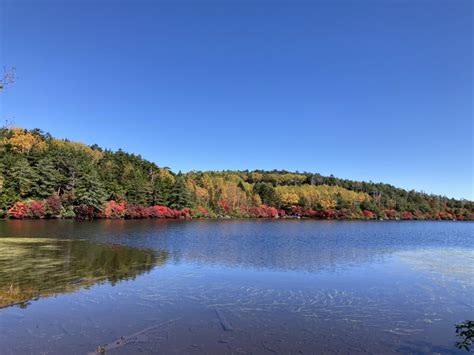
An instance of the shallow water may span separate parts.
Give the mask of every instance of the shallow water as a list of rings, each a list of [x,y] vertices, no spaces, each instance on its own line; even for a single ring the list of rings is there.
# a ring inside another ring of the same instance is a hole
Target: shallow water
[[[274,221],[264,220],[220,221],[119,221],[0,221],[0,308],[0,354],[35,353],[89,353],[102,346],[110,353],[125,354],[152,351],[167,353],[343,353],[456,353],[454,324],[474,317],[474,267],[473,222],[358,222],[295,220]]]

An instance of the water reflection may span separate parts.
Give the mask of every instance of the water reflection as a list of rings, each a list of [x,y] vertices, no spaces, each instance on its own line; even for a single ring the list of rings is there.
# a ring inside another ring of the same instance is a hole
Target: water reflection
[[[472,233],[473,223],[432,222],[385,222],[296,221],[237,220],[223,221],[193,221],[189,222],[162,220],[122,220],[72,221],[67,220],[55,221],[40,220],[32,221],[12,221],[0,221],[0,235],[12,236],[34,236],[41,235],[64,239],[72,238],[156,250],[166,250],[173,261],[177,263],[274,270],[279,271],[305,271],[309,272],[332,271],[382,262],[395,253],[422,249],[447,248],[456,248],[460,250],[466,248],[466,236]]]
[[[5,353],[87,353],[101,346],[115,354],[146,352],[179,353],[370,353],[459,353],[455,346],[454,324],[473,317],[474,265],[472,242],[472,223],[426,222],[236,221],[98,221],[88,222],[66,221],[0,221],[0,234],[15,237],[42,235],[57,239],[0,239],[0,288],[4,304],[65,292],[69,294],[36,302],[26,309],[11,307],[0,310],[0,345]],[[146,273],[132,282],[115,282]],[[82,288],[97,282],[105,282],[101,287]],[[19,298],[13,297],[15,287],[21,290]],[[153,265],[165,263],[165,267],[152,269]]]
[[[114,284],[121,280],[135,277],[149,271],[156,265],[164,264],[168,257],[168,253],[120,246],[98,244],[83,240],[62,240],[46,238],[0,238],[0,309],[16,304],[26,307],[30,300],[62,293],[74,292],[81,288],[90,286],[97,283],[106,282]]]

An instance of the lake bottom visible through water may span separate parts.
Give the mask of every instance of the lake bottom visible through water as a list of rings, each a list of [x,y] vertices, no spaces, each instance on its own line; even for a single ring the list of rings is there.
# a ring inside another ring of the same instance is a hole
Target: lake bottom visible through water
[[[156,352],[165,353],[196,353],[313,354],[466,353],[456,349],[455,323],[474,318],[474,250],[472,246],[473,223],[429,222],[219,221],[96,221],[84,223],[69,221],[0,222],[0,307],[0,354],[37,353],[56,354],[73,353],[86,354],[97,350],[120,354]]]

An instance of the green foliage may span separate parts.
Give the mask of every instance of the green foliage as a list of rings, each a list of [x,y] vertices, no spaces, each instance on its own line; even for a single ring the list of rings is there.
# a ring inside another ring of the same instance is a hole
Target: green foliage
[[[12,165],[11,168],[10,179],[11,177],[12,184],[20,196],[24,198],[34,194],[38,189],[37,183],[38,177],[37,173],[29,163],[27,159],[23,157],[18,157]]]
[[[177,210],[180,210],[191,206],[190,196],[186,186],[185,178],[180,171],[176,177],[176,180],[169,198],[170,203],[170,207]]]
[[[76,215],[72,206],[67,207],[69,208],[64,208],[64,206],[61,210],[60,217],[66,219],[71,219],[76,217]]]
[[[87,167],[82,168],[79,174],[78,179],[77,187],[75,192],[76,198],[76,202],[81,205],[86,205],[92,207],[97,211],[101,210],[103,205],[106,200],[106,192],[96,170],[85,166]]]
[[[136,206],[165,206],[177,210],[192,208],[197,215],[214,216],[249,216],[251,209],[259,208],[263,205],[285,210],[287,214],[296,214],[308,216],[330,216],[334,218],[366,218],[368,211],[378,218],[427,219],[473,219],[473,201],[451,199],[441,196],[400,189],[387,184],[346,180],[318,174],[281,171],[221,171],[180,173],[175,174],[165,167],[160,167],[138,155],[117,151],[104,150],[96,145],[88,146],[80,143],[56,139],[38,129],[32,130],[0,128],[0,208],[4,215],[16,202],[33,200],[46,201],[54,195],[62,218],[73,218],[79,206],[93,208],[96,214],[100,214],[106,201],[114,201]],[[57,216],[58,212],[52,213],[47,208],[46,217]]]
[[[456,326],[456,332],[458,339],[457,343],[456,341],[456,346],[460,349],[464,349],[468,351],[470,351],[470,346],[473,344],[474,340],[474,321],[467,320],[457,325]]]
[[[275,189],[271,183],[264,183],[258,182],[253,185],[253,189],[260,197],[263,204],[270,206],[276,206],[278,203],[278,197],[276,193]]]

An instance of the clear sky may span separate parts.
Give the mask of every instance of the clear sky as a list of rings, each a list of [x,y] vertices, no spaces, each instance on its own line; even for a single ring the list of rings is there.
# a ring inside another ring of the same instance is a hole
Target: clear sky
[[[83,1],[1,0],[1,65],[17,67],[18,82],[2,94],[0,116],[26,128],[40,128],[56,136],[136,153],[172,170],[277,169],[309,171],[351,179],[380,181],[411,189],[473,199],[472,160],[473,5],[471,0],[284,1]]]

